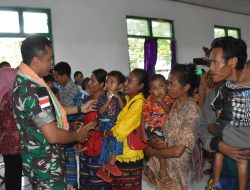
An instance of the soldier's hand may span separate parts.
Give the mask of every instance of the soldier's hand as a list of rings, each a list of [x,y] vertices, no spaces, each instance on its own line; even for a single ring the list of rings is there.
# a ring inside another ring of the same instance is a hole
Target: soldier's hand
[[[97,100],[89,100],[89,101],[82,105],[81,109],[82,113],[87,113],[92,111],[96,111],[97,109],[96,108]]]
[[[74,131],[78,130],[82,125],[83,127],[83,122],[81,121],[75,121],[71,123],[70,122],[71,127],[75,130]]]
[[[80,127],[78,131],[77,132],[77,141],[80,142],[84,142],[89,138],[90,134],[90,130],[94,129],[96,125],[95,122],[91,122],[87,124],[87,125]]]

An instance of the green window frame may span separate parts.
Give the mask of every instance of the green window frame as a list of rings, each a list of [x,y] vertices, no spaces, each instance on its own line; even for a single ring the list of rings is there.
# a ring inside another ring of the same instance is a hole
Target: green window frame
[[[0,12],[3,11],[11,11],[16,12],[18,13],[19,23],[20,32],[15,32],[17,33],[11,32],[0,32],[0,37],[22,37],[24,38],[32,34],[39,34],[44,36],[52,40],[52,32],[51,17],[51,13],[50,9],[32,8],[14,7],[0,7]],[[47,15],[48,21],[47,19],[48,32],[46,33],[25,33],[24,30],[24,19],[23,14],[28,12],[29,13],[43,13]],[[4,27],[3,25],[2,27]]]
[[[44,35],[43,36],[49,39],[53,42],[52,35],[51,13],[50,9],[38,8],[14,7],[0,7],[0,14],[2,18],[0,16],[0,49],[1,53],[0,58],[0,62],[5,61],[9,62],[13,68],[18,67],[22,59],[21,58],[20,46],[22,41],[28,36],[34,34]],[[4,17],[8,17],[7,19]]]
[[[222,37],[231,36],[236,38],[241,39],[241,29],[239,28],[233,27],[223,26],[215,25],[214,28],[214,38]]]
[[[156,67],[156,73],[160,73],[165,75],[167,77],[164,72],[169,72],[171,64],[171,59],[173,55],[170,49],[170,45],[171,41],[175,39],[174,28],[174,23],[172,20],[152,18],[139,17],[135,16],[126,16],[127,30],[127,34],[129,50],[129,65],[130,71],[137,67],[135,62],[139,60],[141,63],[144,62],[144,48],[143,44],[145,39],[150,38],[156,38],[158,41],[158,56],[160,52],[162,61],[157,62]],[[134,47],[135,49],[137,48],[140,55],[135,55],[138,57],[137,60],[134,59],[130,49],[132,45],[139,47]],[[135,22],[134,25],[130,27],[128,22]],[[157,28],[156,25],[161,25],[161,27]],[[133,40],[136,41],[133,45]],[[166,56],[164,62],[164,56]],[[139,68],[143,68],[140,65]],[[163,68],[162,70],[158,68]],[[135,43],[138,42],[138,44]],[[164,53],[165,50],[165,55]],[[138,27],[137,26],[138,23]]]

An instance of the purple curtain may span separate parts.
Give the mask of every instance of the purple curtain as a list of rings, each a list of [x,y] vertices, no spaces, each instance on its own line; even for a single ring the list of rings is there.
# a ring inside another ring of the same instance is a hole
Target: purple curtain
[[[145,39],[144,48],[144,68],[147,72],[150,78],[151,78],[151,76],[155,74],[155,67],[157,59],[157,39],[153,38],[147,38],[149,39]]]
[[[176,63],[176,41],[175,40],[171,40],[170,46],[172,55],[171,56],[171,69]]]

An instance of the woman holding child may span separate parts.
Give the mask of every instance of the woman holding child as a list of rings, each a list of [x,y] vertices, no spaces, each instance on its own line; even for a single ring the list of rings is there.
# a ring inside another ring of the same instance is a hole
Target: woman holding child
[[[149,167],[153,172],[157,190],[165,189],[180,190],[188,190],[187,182],[188,172],[191,166],[190,167],[192,153],[196,142],[198,138],[198,130],[199,110],[192,97],[193,91],[199,86],[199,77],[195,73],[195,66],[191,65],[178,64],[172,68],[169,77],[168,92],[169,96],[175,99],[169,114],[169,117],[166,121],[163,129],[165,140],[158,139],[153,146],[146,149],[146,154],[151,157],[148,163]],[[167,174],[165,178],[161,175],[159,178],[160,166],[159,158],[166,158],[166,168]]]
[[[140,126],[140,124],[142,109],[143,104],[148,93],[148,76],[145,70],[139,69],[135,69],[130,72],[124,84],[124,94],[125,92],[127,102],[125,106],[118,115],[117,122],[111,130],[106,130],[104,133],[105,136],[114,136],[119,142],[123,142],[123,151],[122,155],[116,155],[116,163],[122,173],[122,175],[118,177],[113,177],[111,185],[113,190],[120,190],[124,189],[129,190],[141,190],[142,172],[143,156],[144,158],[143,150],[133,150],[129,147],[127,139],[128,135],[135,129]]]
[[[80,154],[80,179],[81,189],[102,190],[106,190],[110,189],[119,190],[123,189],[130,190],[141,190],[142,170],[143,156],[144,158],[143,150],[132,150],[128,145],[127,138],[129,134],[140,125],[142,106],[148,93],[148,76],[145,70],[140,69],[136,69],[130,72],[124,84],[124,92],[126,96],[126,104],[119,114],[115,125],[110,129],[105,130],[103,133],[103,137],[115,137],[117,141],[123,143],[123,149],[120,155],[115,156],[116,163],[122,174],[121,176],[109,175],[113,181],[106,183],[102,180],[103,176],[97,175],[96,172],[101,168],[100,161],[101,145],[98,140],[98,135],[93,139],[90,138],[84,148],[89,148]],[[94,70],[91,75],[89,84],[91,95],[91,99],[97,99],[104,94],[103,90],[107,74],[103,69]],[[91,118],[96,120],[98,113],[95,113],[95,118]],[[84,119],[88,118],[87,113]]]
[[[105,182],[96,176],[96,173],[101,166],[98,162],[99,156],[101,152],[101,148],[103,139],[102,133],[100,132],[98,126],[93,132],[92,130],[91,136],[86,143],[82,145],[81,149],[86,149],[80,155],[80,189],[91,190],[111,190],[111,185]],[[104,94],[104,89],[106,78],[107,72],[103,69],[95,69],[91,74],[90,79],[88,83],[90,92],[90,99],[94,100],[98,100],[99,97]],[[90,112],[84,115],[84,124],[85,124],[91,121],[97,120],[98,114],[97,110],[94,112]]]

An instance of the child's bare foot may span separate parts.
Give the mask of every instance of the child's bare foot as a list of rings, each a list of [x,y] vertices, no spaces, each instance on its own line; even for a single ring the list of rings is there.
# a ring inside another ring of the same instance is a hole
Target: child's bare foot
[[[167,173],[165,169],[161,168],[161,169],[158,174],[160,176],[158,177],[163,177],[167,176]]]
[[[146,167],[144,170],[143,174],[145,178],[146,181],[153,185],[157,184],[156,183],[155,177],[152,171],[149,167]]]
[[[159,181],[164,188],[169,188],[173,187],[174,184],[173,183],[171,179],[167,173],[166,170],[160,170],[160,172],[158,174],[157,180]]]

